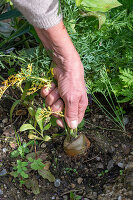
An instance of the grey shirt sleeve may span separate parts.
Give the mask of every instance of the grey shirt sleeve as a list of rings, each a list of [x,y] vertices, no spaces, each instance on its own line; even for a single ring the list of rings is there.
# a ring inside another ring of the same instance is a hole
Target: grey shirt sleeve
[[[56,25],[61,21],[62,17],[62,15],[59,8],[59,1],[57,0],[12,0],[15,6],[25,17],[32,25],[36,27],[41,28],[47,29]]]

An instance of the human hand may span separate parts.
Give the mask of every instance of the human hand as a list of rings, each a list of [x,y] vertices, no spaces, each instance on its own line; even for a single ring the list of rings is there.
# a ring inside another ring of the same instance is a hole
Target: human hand
[[[69,37],[65,28],[62,22],[58,25],[48,30],[44,30],[36,28],[36,30],[46,49],[51,50],[52,52],[53,59],[56,65],[54,69],[54,73],[56,80],[57,78],[58,85],[58,89],[56,88],[54,84],[52,84],[52,88],[48,91],[47,92],[45,88],[42,88],[41,93],[42,97],[46,97],[46,104],[51,107],[54,111],[61,111],[64,107],[63,102],[64,100],[65,106],[65,120],[70,128],[76,128],[81,121],[82,121],[85,111],[86,108],[88,104],[88,100],[85,87],[84,76],[84,70],[79,56]],[[61,119],[57,120],[58,125],[63,126]],[[61,99],[62,97],[63,101]]]

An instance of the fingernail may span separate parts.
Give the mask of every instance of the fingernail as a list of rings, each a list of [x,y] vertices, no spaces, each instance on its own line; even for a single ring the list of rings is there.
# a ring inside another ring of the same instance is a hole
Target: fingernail
[[[70,128],[74,129],[77,128],[78,122],[77,124],[77,120],[73,120],[75,121],[71,121],[70,124]]]
[[[60,127],[64,128],[64,127],[63,123],[59,120],[57,118],[56,122]]]

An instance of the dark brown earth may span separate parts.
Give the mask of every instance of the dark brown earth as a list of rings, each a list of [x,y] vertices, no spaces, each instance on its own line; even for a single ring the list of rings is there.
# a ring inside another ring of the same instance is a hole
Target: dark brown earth
[[[4,193],[0,195],[0,200],[51,200],[49,199],[65,200],[69,199],[74,200],[132,200],[133,192],[133,125],[133,111],[129,105],[126,109],[126,114],[125,118],[127,119],[126,132],[121,131],[120,127],[116,127],[101,111],[95,104],[92,104],[91,109],[85,116],[85,124],[83,128],[78,131],[86,135],[91,140],[91,146],[85,156],[75,158],[71,158],[66,155],[63,150],[63,143],[65,136],[57,137],[51,141],[46,143],[39,143],[37,146],[37,151],[41,151],[45,154],[49,154],[47,159],[51,162],[50,170],[56,179],[60,179],[60,186],[56,187],[46,179],[44,180],[41,176],[36,173],[33,174],[34,178],[39,181],[40,194],[34,195],[31,190],[28,189],[24,186],[20,187],[17,178],[14,182],[12,177],[8,174],[12,171],[12,164],[17,160],[10,157],[10,152],[13,150],[9,144],[10,140],[7,136],[5,138],[5,130],[15,139],[14,129],[18,130],[27,117],[27,114],[23,116],[14,116],[12,124],[9,119],[9,112],[13,101],[7,98],[3,98],[0,103],[0,172],[6,168],[7,174],[0,177],[0,191]],[[55,127],[48,131],[50,135],[53,133],[60,133],[62,136],[63,129]],[[22,141],[28,141],[26,132],[25,134],[20,133],[20,137]],[[75,196],[70,198],[70,193]],[[6,152],[2,149],[6,148]],[[108,169],[108,172],[104,171]]]

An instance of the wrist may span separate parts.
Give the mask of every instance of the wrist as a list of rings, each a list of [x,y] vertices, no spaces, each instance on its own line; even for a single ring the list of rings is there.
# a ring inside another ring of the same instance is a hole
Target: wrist
[[[70,38],[64,25],[62,21],[59,24],[46,30],[37,28],[35,28],[39,37],[46,48],[48,50],[51,52],[52,52],[53,59],[56,64],[60,63],[63,66],[67,68],[69,68],[69,67],[74,60],[80,60],[80,58]],[[67,64],[67,65],[64,63],[70,63],[70,65]]]

